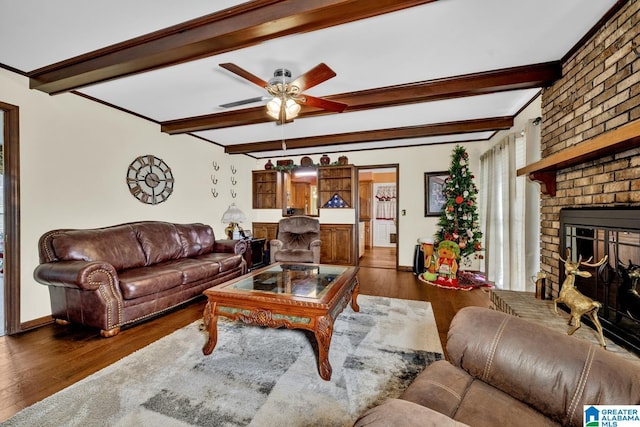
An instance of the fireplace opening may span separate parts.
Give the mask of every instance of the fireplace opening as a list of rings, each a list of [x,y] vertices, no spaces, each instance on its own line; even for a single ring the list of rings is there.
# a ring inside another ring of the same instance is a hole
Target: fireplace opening
[[[640,208],[572,208],[562,209],[560,213],[560,245],[562,258],[566,256],[565,250],[569,248],[572,261],[592,259],[590,263],[596,263],[605,256],[609,256],[607,262],[596,269],[584,266],[583,270],[592,273],[591,277],[576,277],[576,285],[579,291],[603,305],[598,313],[605,335],[618,344],[640,355]],[[563,263],[558,259],[560,272],[560,287],[565,278]],[[587,319],[583,317],[584,324],[594,327]],[[563,304],[558,305],[568,311]]]

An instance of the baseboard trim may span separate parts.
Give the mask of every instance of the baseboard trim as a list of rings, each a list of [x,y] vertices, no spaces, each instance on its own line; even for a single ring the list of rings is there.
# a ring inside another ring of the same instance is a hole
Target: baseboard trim
[[[397,271],[400,271],[413,272],[413,268],[410,266],[398,266]]]
[[[53,323],[54,321],[51,315],[50,315],[24,322],[20,324],[20,332],[23,332]]]

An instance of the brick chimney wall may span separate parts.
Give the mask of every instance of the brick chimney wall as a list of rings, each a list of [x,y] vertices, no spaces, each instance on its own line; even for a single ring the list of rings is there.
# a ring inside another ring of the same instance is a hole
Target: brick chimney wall
[[[541,145],[543,158],[547,156],[633,121],[640,120],[640,0],[630,0],[623,6],[589,39],[570,57],[562,65],[564,76],[552,86],[542,91],[542,116]],[[640,147],[557,171],[557,192],[555,196],[541,195],[541,269],[547,274],[547,286],[551,286],[551,297],[556,297],[559,290],[559,245],[560,209],[566,207],[632,206],[640,206]]]

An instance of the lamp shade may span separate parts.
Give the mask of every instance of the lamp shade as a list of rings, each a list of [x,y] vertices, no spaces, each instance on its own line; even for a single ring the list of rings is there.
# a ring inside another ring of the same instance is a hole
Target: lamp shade
[[[246,216],[233,202],[229,207],[224,213],[221,220],[222,223],[242,223],[248,220]]]

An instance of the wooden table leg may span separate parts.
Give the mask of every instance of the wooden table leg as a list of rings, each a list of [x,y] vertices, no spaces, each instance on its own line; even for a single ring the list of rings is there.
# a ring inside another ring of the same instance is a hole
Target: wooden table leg
[[[357,276],[353,279],[355,280],[355,284],[351,300],[351,306],[354,312],[359,312],[360,309],[358,304],[357,303],[357,297],[359,293],[359,282]]]
[[[217,343],[217,322],[218,318],[215,314],[216,303],[207,302],[203,313],[204,323],[205,328],[208,332],[208,339],[203,348],[203,354],[208,355],[212,353]]]
[[[320,316],[316,322],[316,328],[314,331],[318,347],[318,367],[321,378],[327,381],[331,380],[332,370],[328,355],[333,331],[333,319],[329,316]]]

